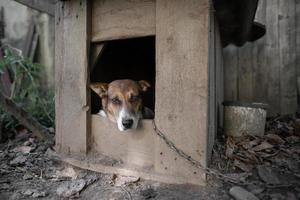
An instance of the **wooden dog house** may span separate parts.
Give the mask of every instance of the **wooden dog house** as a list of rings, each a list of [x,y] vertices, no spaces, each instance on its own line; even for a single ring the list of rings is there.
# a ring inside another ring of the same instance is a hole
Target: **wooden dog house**
[[[167,146],[154,130],[151,120],[142,120],[138,130],[120,134],[115,124],[97,115],[91,115],[89,80],[90,66],[92,59],[101,53],[101,44],[107,41],[148,36],[155,36],[156,73],[155,82],[155,121],[158,127],[174,144],[203,165],[208,166],[217,125],[217,113],[221,111],[218,105],[222,102],[222,63],[220,41],[211,5],[209,0],[137,0],[133,1],[125,0],[70,0],[56,3],[56,54],[56,70],[55,74],[56,82],[56,148],[58,152],[66,162],[79,167],[106,173],[114,173],[156,180],[168,183],[180,183],[203,184],[205,180],[205,173],[192,165]]]

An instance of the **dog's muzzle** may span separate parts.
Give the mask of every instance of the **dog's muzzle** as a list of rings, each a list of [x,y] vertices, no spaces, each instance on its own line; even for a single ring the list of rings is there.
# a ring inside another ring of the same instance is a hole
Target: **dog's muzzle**
[[[122,124],[126,131],[126,129],[128,129],[132,128],[134,121],[133,119],[122,119]]]

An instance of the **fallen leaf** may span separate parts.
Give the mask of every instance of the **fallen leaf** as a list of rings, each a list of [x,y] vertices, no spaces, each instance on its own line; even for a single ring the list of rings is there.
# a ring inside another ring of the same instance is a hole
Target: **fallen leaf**
[[[226,143],[226,157],[231,158],[232,158],[232,156],[236,147],[234,140],[230,137],[228,137]]]
[[[251,164],[245,164],[245,163],[240,161],[237,159],[235,159],[233,165],[238,168],[245,172],[249,172],[253,169],[253,165]]]
[[[140,180],[140,178],[138,177],[130,176],[126,176],[116,175],[112,178],[114,178],[113,182],[115,186],[120,186],[125,185],[129,183],[134,183]]]
[[[17,147],[12,150],[12,152],[19,153],[17,152],[21,152],[23,154],[27,154],[31,152],[34,148],[29,146],[19,146],[21,147]]]
[[[246,181],[247,178],[252,175],[252,173],[244,172],[242,173],[230,173],[226,174],[225,173],[226,177],[230,177],[232,179],[242,181]]]
[[[284,144],[285,142],[281,137],[275,134],[267,134],[265,137],[268,141],[269,142],[272,144]]]
[[[269,143],[265,141],[262,142],[262,143],[252,148],[253,151],[260,151],[268,149],[273,148],[273,147],[274,146]]]

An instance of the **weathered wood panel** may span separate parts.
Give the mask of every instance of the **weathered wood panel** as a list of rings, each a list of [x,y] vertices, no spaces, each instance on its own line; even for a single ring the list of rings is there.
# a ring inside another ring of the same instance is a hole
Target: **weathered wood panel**
[[[223,64],[222,47],[218,25],[217,20],[211,8],[210,12],[210,16],[209,47],[209,104],[208,135],[209,133],[208,142],[208,153],[207,157],[208,159],[208,163],[211,157],[212,147],[213,149],[214,142],[218,127],[222,127],[223,117],[223,107],[222,103],[224,100],[224,94],[223,89],[224,91]]]
[[[297,28],[296,11],[299,10],[299,1],[295,0],[283,1],[267,0],[265,1],[259,1],[259,4],[256,16],[256,21],[266,24],[266,35],[262,38],[252,43],[248,43],[240,48],[229,46],[224,49],[225,83],[225,100],[257,101],[270,104],[269,115],[282,114],[291,114],[295,112],[297,107],[297,88],[296,84],[297,64],[297,58],[299,54],[297,47],[298,38],[300,34],[299,28]]]
[[[92,23],[92,42],[126,38],[139,37],[153,35],[155,34],[155,0],[139,0],[135,1],[125,0],[93,0]]]
[[[237,47],[233,46],[234,45],[230,45],[223,49],[224,75],[225,82],[224,85],[224,99],[227,100],[231,101],[239,99],[238,98],[238,57],[237,55],[238,51]]]
[[[208,45],[209,31],[209,2],[206,0],[193,0],[189,1],[171,0],[158,0],[156,3],[156,91],[155,118],[158,128],[181,149],[200,162],[205,166],[207,165],[208,117],[208,61],[209,49]],[[203,172],[183,160],[179,158],[177,154],[171,152],[169,147],[159,138],[157,138],[155,151],[156,163],[156,171],[166,174],[182,177],[189,177],[189,181],[193,183],[199,183],[203,178]],[[164,156],[165,152],[171,153],[171,156]]]
[[[295,10],[296,14],[296,62],[297,72],[297,76],[300,77],[300,0],[296,0],[296,4],[295,6],[296,12]],[[300,92],[300,87],[299,90]],[[298,94],[299,95],[300,97],[300,94]]]
[[[296,43],[295,8],[295,0],[290,0],[288,1],[279,1],[278,19],[279,41],[279,48],[280,70],[280,90],[281,94],[280,99],[280,106],[282,114],[289,114],[295,112],[297,108],[297,92],[296,61],[295,57],[296,51]]]
[[[89,127],[90,123],[89,118],[89,90],[87,90],[88,80],[88,55],[89,27],[88,22],[89,4],[87,0],[74,0],[70,1],[57,3],[56,8],[57,12],[56,17],[56,64],[55,68],[56,90],[56,135],[57,147],[60,152],[84,154],[87,152],[87,144],[89,136]]]

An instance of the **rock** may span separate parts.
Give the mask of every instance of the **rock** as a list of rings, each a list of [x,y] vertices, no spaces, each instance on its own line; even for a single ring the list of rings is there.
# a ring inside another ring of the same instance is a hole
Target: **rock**
[[[278,174],[274,172],[271,167],[269,167],[262,165],[261,165],[257,166],[257,168],[258,174],[261,179],[268,184],[280,184],[280,181],[277,175]]]
[[[232,187],[229,191],[230,195],[234,197],[237,200],[259,200],[255,195],[249,192],[243,188],[238,186],[236,186]]]
[[[9,164],[13,166],[23,165],[25,163],[27,159],[25,156],[21,155],[19,156],[18,156],[11,161],[10,162]]]
[[[76,180],[62,183],[57,189],[56,192],[59,196],[65,197],[65,198],[73,196],[77,194],[84,188],[86,184],[85,180],[81,179]]]

